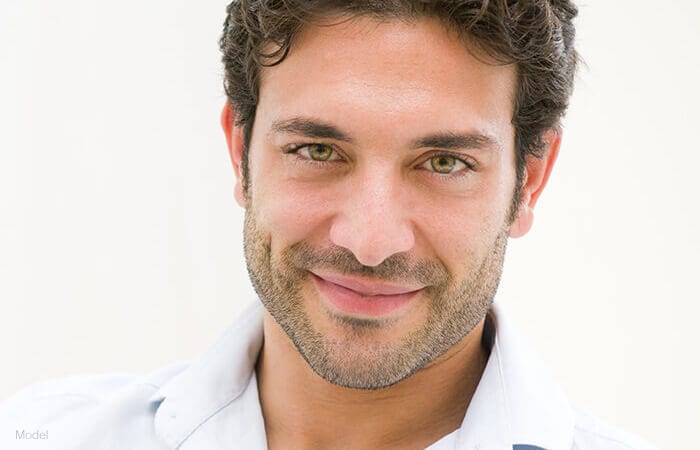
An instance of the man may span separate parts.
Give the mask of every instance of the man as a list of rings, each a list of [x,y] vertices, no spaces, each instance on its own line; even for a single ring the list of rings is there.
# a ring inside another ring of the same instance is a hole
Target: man
[[[115,376],[68,380],[36,386],[12,398],[2,409],[2,448],[159,449],[614,449],[647,448],[643,443],[572,408],[493,303],[508,238],[525,235],[532,225],[534,207],[555,162],[561,140],[559,121],[567,106],[577,59],[573,46],[575,6],[566,0],[498,1],[240,1],[230,3],[222,41],[229,101],[222,112],[222,124],[236,176],[235,197],[245,211],[245,251],[250,277],[260,298],[203,357],[189,365],[174,365],[142,378]],[[8,423],[47,435],[47,439],[7,436]]]

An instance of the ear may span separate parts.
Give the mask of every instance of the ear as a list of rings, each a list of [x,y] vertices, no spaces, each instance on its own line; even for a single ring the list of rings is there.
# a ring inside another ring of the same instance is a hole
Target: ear
[[[246,207],[246,196],[243,188],[245,181],[242,176],[241,166],[243,157],[243,149],[244,141],[242,128],[235,125],[235,115],[231,108],[230,104],[227,102],[222,111],[221,116],[221,125],[225,135],[228,147],[229,154],[231,159],[236,178],[234,190],[234,195],[237,202],[241,207]]]
[[[525,171],[521,193],[520,204],[517,214],[509,230],[509,236],[515,238],[523,236],[531,229],[534,218],[534,207],[548,180],[553,166],[557,158],[561,141],[562,130],[559,126],[546,132],[543,137],[545,144],[544,152],[542,157],[538,158],[531,156],[526,157],[526,162]]]

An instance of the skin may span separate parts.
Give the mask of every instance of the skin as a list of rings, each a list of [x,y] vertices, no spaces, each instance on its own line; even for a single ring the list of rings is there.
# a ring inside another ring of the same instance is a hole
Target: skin
[[[253,282],[266,308],[264,320],[264,346],[258,360],[257,375],[269,449],[424,448],[459,427],[489,356],[481,343],[484,317],[498,285],[507,237],[522,237],[532,226],[533,209],[556,158],[560,141],[559,130],[547,132],[545,157],[527,161],[520,207],[513,223],[507,220],[516,182],[514,132],[511,120],[516,78],[515,67],[489,65],[472,56],[462,40],[436,20],[422,19],[412,22],[358,18],[331,26],[307,26],[297,37],[285,62],[262,72],[259,101],[250,146],[248,180],[241,178],[242,133],[229,106],[223,107],[222,122],[236,176],[235,198],[246,210],[246,255]],[[320,267],[367,281],[390,281],[423,288],[412,302],[380,319],[340,312],[329,306],[308,272]],[[301,116],[332,125],[351,139],[311,138],[298,131],[277,131],[275,125]],[[488,142],[446,149],[436,145],[414,146],[424,136],[447,133],[483,137]],[[308,148],[289,153],[291,145],[319,142],[321,153],[334,149],[330,165],[314,161]],[[436,172],[435,165],[454,162],[436,157],[448,150],[469,164],[455,163],[448,174]],[[419,268],[434,268],[421,278]],[[425,358],[410,358],[425,349]]]

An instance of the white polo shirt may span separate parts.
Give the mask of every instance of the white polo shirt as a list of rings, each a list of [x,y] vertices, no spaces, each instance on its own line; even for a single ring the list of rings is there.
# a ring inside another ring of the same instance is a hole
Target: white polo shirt
[[[177,364],[156,371],[146,376],[119,374],[73,377],[36,384],[21,391],[0,405],[0,450],[197,450],[266,449],[265,427],[260,407],[254,366],[263,342],[262,319],[264,310],[258,301],[241,315],[209,350],[190,364]],[[508,322],[499,306],[495,305],[490,309],[496,336],[491,336],[492,350],[484,372],[460,428],[429,446],[428,450],[643,450],[654,448],[637,438],[605,425],[591,416],[572,407],[542,364]]]

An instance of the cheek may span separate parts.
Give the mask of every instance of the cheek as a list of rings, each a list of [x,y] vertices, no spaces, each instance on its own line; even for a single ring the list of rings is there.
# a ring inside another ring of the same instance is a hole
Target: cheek
[[[483,217],[477,220],[478,214],[475,208],[448,211],[442,208],[432,208],[432,214],[428,214],[419,222],[425,242],[423,246],[440,259],[447,266],[454,276],[465,270],[473,260],[479,257],[480,242],[485,238],[484,222]]]
[[[422,213],[416,216],[416,224],[423,242],[422,247],[428,249],[446,265],[454,276],[461,277],[464,272],[471,270],[485,258],[492,249],[497,237],[507,226],[506,219],[510,206],[511,194],[509,185],[505,183],[501,185],[490,180],[463,197],[420,199],[420,204],[414,203],[413,209]]]
[[[259,226],[271,235],[273,253],[277,249],[282,249],[301,241],[305,241],[310,244],[322,244],[326,242],[327,232],[332,202],[330,193],[325,191],[285,180],[283,175],[276,179],[272,177],[257,177],[252,179],[252,208]]]

